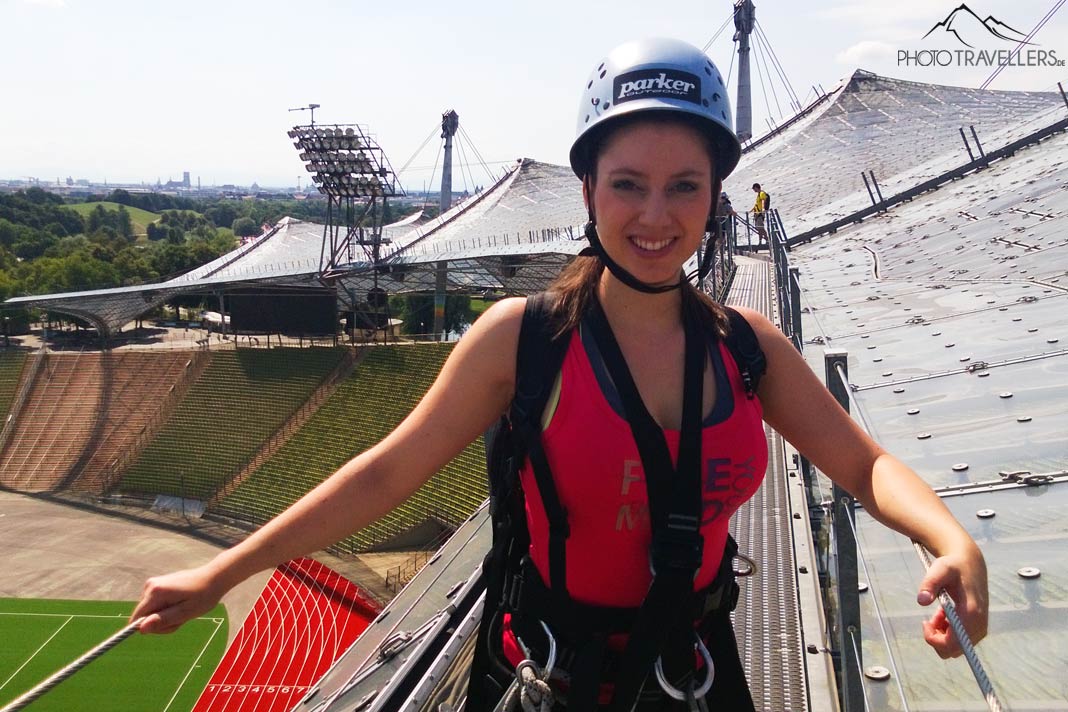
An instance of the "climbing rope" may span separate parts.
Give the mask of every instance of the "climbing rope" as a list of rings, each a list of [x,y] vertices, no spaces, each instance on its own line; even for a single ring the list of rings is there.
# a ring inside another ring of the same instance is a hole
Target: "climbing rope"
[[[90,650],[83,655],[2,708],[0,712],[17,712],[24,709],[58,685],[72,676],[137,631],[144,619],[140,618],[130,623],[106,640]]]
[[[524,659],[516,667],[516,674],[517,684],[510,687],[506,698],[503,707],[506,712],[511,712],[515,710],[525,712],[551,712],[554,700],[553,694],[548,682],[548,665],[545,671],[540,670],[538,664],[529,659]]]

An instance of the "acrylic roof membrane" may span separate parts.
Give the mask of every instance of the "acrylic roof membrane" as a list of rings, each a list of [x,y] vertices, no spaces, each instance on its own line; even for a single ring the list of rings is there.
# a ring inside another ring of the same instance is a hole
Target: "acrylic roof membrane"
[[[790,263],[800,269],[806,359],[822,375],[823,348],[847,350],[855,417],[882,443],[946,496],[944,500],[982,546],[990,566],[991,634],[978,648],[1002,700],[1013,710],[1068,710],[1068,517],[1068,191],[1068,136],[1061,132],[867,219],[793,249]],[[1059,94],[973,90],[900,81],[859,71],[788,126],[753,145],[726,186],[741,213],[752,181],[764,184],[791,235],[798,235],[873,206],[860,174],[873,170],[884,196],[900,193],[971,162],[959,129],[964,128],[975,152],[971,125],[988,153],[1065,119],[1068,113]],[[438,264],[447,263],[450,289],[494,288],[521,293],[539,290],[585,245],[580,185],[568,168],[523,159],[494,185],[427,223],[387,226],[385,256],[376,273],[387,292],[433,290]],[[486,507],[474,514],[296,708],[310,712],[386,709],[387,702],[408,699],[406,710],[435,710],[448,689],[467,684],[463,669],[449,668],[464,655],[446,644],[447,632],[473,626],[474,572],[490,540]],[[962,660],[943,662],[921,642],[920,620],[931,612],[914,604],[922,567],[908,540],[857,513],[861,557],[863,665],[887,667],[890,679],[864,681],[869,710],[978,710],[986,704]],[[176,294],[263,282],[296,286],[316,281],[324,227],[286,218],[266,236],[184,276],[158,285],[8,300],[66,311],[80,310],[113,327]],[[786,630],[778,643],[745,654],[779,660],[803,679],[800,700],[784,705],[777,676],[750,680],[760,710],[833,709],[826,690],[792,658],[795,637]],[[373,283],[370,261],[355,253],[342,282],[348,291],[363,291]],[[767,301],[768,290],[746,272],[733,289]],[[781,502],[770,502],[763,516],[789,519]],[[441,667],[412,676],[429,657]],[[801,581],[790,558],[782,575]],[[764,606],[759,615],[782,616],[784,611]],[[818,657],[810,645],[804,667]]]

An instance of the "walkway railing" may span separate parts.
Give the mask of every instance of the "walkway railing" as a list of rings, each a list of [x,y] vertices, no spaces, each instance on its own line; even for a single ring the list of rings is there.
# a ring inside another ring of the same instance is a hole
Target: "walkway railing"
[[[802,455],[801,466],[808,499],[812,531],[820,565],[819,575],[828,623],[828,637],[836,646],[832,651],[843,712],[859,712],[871,709],[865,685],[861,644],[860,596],[858,568],[863,567],[867,581],[872,580],[860,548],[855,521],[858,506],[851,494],[834,483],[829,498],[814,467]],[[798,269],[789,265],[790,242],[777,210],[772,212],[771,219],[767,220],[768,244],[776,274],[775,289],[782,329],[799,351],[803,351],[800,287]],[[991,712],[1000,712],[1003,708],[948,594],[942,591],[939,598],[951,627],[956,635],[982,695]],[[845,412],[855,412],[861,427],[870,435],[870,428],[864,418],[848,378],[848,352],[828,349],[825,353],[825,383]],[[873,596],[875,611],[904,711],[909,709],[877,598]],[[925,568],[930,564],[929,554],[919,542],[912,542]]]

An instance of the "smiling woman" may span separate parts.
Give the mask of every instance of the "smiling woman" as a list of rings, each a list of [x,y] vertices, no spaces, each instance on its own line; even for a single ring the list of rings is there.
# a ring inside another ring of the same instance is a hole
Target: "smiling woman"
[[[565,269],[546,294],[498,301],[465,333],[422,401],[395,430],[242,543],[201,567],[149,580],[134,616],[145,616],[142,632],[169,632],[214,604],[222,593],[252,573],[335,542],[392,510],[488,428],[494,544],[484,566],[486,600],[464,710],[495,710],[504,689],[520,679],[546,696],[541,709],[682,710],[754,710],[729,616],[738,597],[734,561],[739,548],[727,534],[730,515],[759,489],[768,463],[766,421],[822,471],[856,497],[873,517],[918,541],[939,556],[922,583],[918,601],[927,606],[941,588],[952,595],[974,641],[984,637],[987,623],[986,571],[981,552],[929,487],[858,428],[813,374],[791,342],[766,318],[754,311],[728,309],[701,292],[683,266],[703,242],[707,249],[718,237],[713,215],[723,181],[741,157],[721,74],[701,50],[676,40],[642,40],[617,47],[592,71],[584,87],[570,159],[587,204],[589,247]],[[960,653],[944,617],[935,615],[924,628],[925,640],[943,657]]]

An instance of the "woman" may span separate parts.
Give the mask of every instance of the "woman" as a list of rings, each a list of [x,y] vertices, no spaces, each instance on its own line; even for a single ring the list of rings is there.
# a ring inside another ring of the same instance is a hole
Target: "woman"
[[[723,569],[731,569],[726,532],[728,515],[758,487],[767,459],[761,416],[831,478],[851,492],[876,519],[925,545],[938,557],[919,587],[918,603],[928,606],[941,588],[952,595],[974,640],[984,637],[987,623],[986,564],[974,543],[921,478],[870,440],[835,402],[786,338],[764,316],[740,309],[766,358],[766,371],[751,399],[738,364],[723,342],[733,324],[726,311],[699,293],[682,277],[682,268],[712,227],[722,183],[741,157],[721,76],[701,51],[673,40],[649,40],[621,45],[594,71],[585,89],[570,163],[583,184],[592,254],[574,260],[554,285],[549,303],[557,334],[568,339],[565,360],[541,423],[546,467],[566,518],[566,544],[553,539],[551,516],[536,469],[527,461],[519,471],[530,538],[527,581],[565,600],[558,619],[544,622],[574,648],[569,681],[556,687],[573,709],[590,709],[595,698],[624,710],[649,697],[652,708],[665,708],[659,690],[682,692],[683,705],[716,701],[730,709],[752,708],[740,666],[717,664],[718,676],[694,660],[694,650],[733,648],[729,625],[695,630],[690,606],[698,593],[717,589]],[[517,347],[527,299],[506,299],[493,306],[468,331],[419,405],[396,430],[240,544],[195,569],[149,580],[133,618],[144,616],[141,632],[168,632],[210,609],[230,587],[256,572],[329,545],[389,512],[507,411],[515,393]],[[494,640],[498,661],[517,662],[524,611],[515,609]],[[942,658],[961,653],[941,610],[924,624],[924,638]],[[631,631],[587,629],[581,613],[640,609]]]

